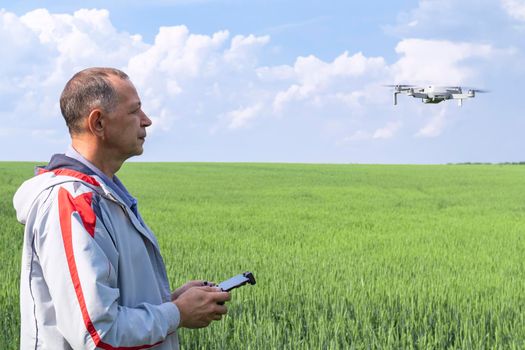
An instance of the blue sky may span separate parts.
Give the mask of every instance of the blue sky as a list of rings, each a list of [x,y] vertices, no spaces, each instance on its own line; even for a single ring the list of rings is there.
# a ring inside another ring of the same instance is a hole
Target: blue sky
[[[131,77],[153,122],[148,134],[143,155],[133,159],[139,161],[205,161],[351,163],[424,163],[524,161],[525,144],[522,135],[525,125],[520,88],[525,80],[525,0],[405,1],[400,2],[183,0],[120,1],[0,1],[0,41],[3,47],[0,57],[0,126],[0,160],[47,160],[51,154],[64,151],[70,141],[58,107],[58,98],[65,83],[76,71],[89,66],[114,66],[125,70]],[[381,85],[395,83],[464,85],[491,90],[464,103],[461,108],[451,101],[429,106],[407,96],[399,96],[399,106],[392,106],[390,90]]]

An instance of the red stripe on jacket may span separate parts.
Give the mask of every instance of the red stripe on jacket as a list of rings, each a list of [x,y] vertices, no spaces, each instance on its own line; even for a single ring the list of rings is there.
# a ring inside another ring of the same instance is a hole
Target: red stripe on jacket
[[[44,173],[51,172],[55,174],[56,175],[61,175],[74,177],[95,186],[100,186],[100,184],[97,180],[90,176],[75,170],[63,168],[56,169],[52,170],[48,170],[43,168],[39,168],[38,171],[37,175],[43,174]]]
[[[91,207],[92,197],[92,193],[88,192],[73,198],[71,194],[64,188],[60,188],[58,194],[59,206],[60,224],[63,242],[70,274],[85,326],[96,346],[105,350],[137,350],[150,348],[163,342],[162,341],[149,345],[144,345],[128,347],[115,347],[102,341],[90,318],[87,308],[78,272],[73,249],[71,217],[73,212],[77,212],[81,216],[84,226],[90,235],[94,238],[95,221],[96,217]],[[83,218],[88,218],[89,223],[87,225]]]

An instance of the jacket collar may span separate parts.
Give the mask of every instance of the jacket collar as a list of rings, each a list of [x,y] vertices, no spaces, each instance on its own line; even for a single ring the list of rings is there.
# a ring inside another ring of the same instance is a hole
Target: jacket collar
[[[38,175],[45,173],[51,172],[58,176],[59,175],[73,177],[85,183],[89,184],[92,188],[105,197],[118,203],[125,211],[134,227],[143,235],[154,244],[157,249],[159,249],[158,243],[152,232],[147,228],[142,225],[133,211],[126,205],[126,201],[101,178],[92,170],[80,161],[62,154],[54,154],[47,166],[40,166],[35,168],[35,174]]]

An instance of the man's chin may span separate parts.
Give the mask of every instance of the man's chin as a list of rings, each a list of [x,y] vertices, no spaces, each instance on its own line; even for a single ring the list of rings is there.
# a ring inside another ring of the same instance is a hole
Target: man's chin
[[[130,153],[128,157],[127,158],[127,159],[131,158],[135,156],[139,156],[143,154],[143,150],[144,151],[142,147],[137,148],[133,153]]]

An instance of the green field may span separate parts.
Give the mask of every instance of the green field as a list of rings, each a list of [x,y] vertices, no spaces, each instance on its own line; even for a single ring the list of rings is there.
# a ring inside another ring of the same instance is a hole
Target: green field
[[[158,237],[172,284],[177,285],[189,279],[205,279],[219,281],[246,270],[254,271],[258,284],[233,291],[228,317],[206,329],[180,331],[182,349],[525,349],[525,166],[499,165],[326,165],[278,164],[168,163],[129,163],[119,172],[119,176],[138,200],[141,213]],[[16,221],[11,199],[18,185],[31,175],[33,165],[26,163],[0,163],[0,221],[2,277],[0,281],[0,349],[16,349],[18,342],[18,281],[22,228]]]

